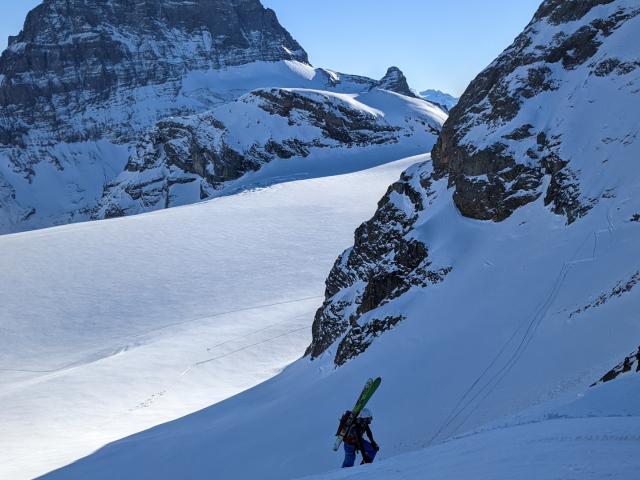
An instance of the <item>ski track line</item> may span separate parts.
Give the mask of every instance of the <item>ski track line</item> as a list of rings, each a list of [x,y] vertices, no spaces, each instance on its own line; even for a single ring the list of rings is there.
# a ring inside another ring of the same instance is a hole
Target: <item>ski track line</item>
[[[284,333],[249,345],[239,349],[229,352],[225,354],[221,355],[198,362],[194,364],[194,368],[211,362],[219,359],[227,357],[234,354],[265,343],[284,337],[303,330],[307,330],[310,328],[308,326],[304,326]]]
[[[556,284],[557,286],[552,292],[545,305],[546,305],[537,320],[530,334],[524,336],[520,344],[512,356],[508,361],[489,381],[474,397],[464,409],[468,408],[475,399],[485,391],[487,391],[462,421],[454,430],[452,435],[456,434],[472,416],[484,402],[495,390],[506,376],[519,361],[533,339],[538,328],[548,313],[548,312],[555,301],[560,290],[565,281],[569,271],[569,267],[565,264]]]
[[[282,337],[308,328],[309,327],[301,327],[297,329],[288,331],[280,335],[257,342],[232,351],[222,355],[192,364],[178,376],[183,377],[192,371],[196,367],[201,364],[207,363],[218,359],[223,358],[247,349]],[[205,348],[208,352],[241,339],[250,337],[259,333],[270,329],[291,321],[296,321],[306,317],[306,315],[296,317],[292,319],[273,323],[267,326],[250,332],[246,334],[236,336],[224,342]],[[143,402],[141,402],[127,411],[133,411],[139,408],[150,406],[151,405],[143,405],[148,400],[165,395],[169,390],[173,388],[177,382],[177,379],[169,387],[151,395]]]
[[[576,260],[576,257],[590,237],[590,235],[588,235],[569,260],[565,262],[550,294],[542,305],[542,310],[537,310],[535,322],[533,329],[529,335],[525,334],[520,344],[510,359],[489,381],[474,397],[474,399],[485,390],[489,389],[472,410],[464,419],[453,432],[454,436],[458,432],[477,410],[491,393],[493,393],[497,387],[523,356],[526,350],[532,341],[537,330],[555,301],[573,265],[597,260],[596,259],[595,246],[591,258],[580,259]],[[473,401],[473,398],[463,409],[463,410],[470,406]],[[597,242],[597,232],[593,232],[595,238],[594,242]]]
[[[474,396],[463,408],[460,413],[470,406],[477,397],[485,390],[489,389],[472,410],[456,428],[453,433],[454,436],[477,410],[491,393],[493,393],[497,387],[518,362],[530,344],[537,330],[555,301],[568,274],[571,266],[576,264],[595,260],[595,256],[586,259],[574,260],[589,239],[591,235],[588,235],[571,257],[569,261],[564,262],[560,272],[552,288],[550,294],[537,310],[526,332],[514,353],[507,362]]]
[[[298,316],[292,319],[275,322],[259,329],[252,331],[248,333],[236,336],[230,339],[225,341],[206,348],[206,351],[209,352],[216,349],[228,344],[236,341],[240,339],[247,338],[280,325],[306,318],[306,314],[301,316]],[[181,373],[181,376],[184,376],[196,366],[201,363],[206,363],[207,359],[190,365],[185,371]]]
[[[204,316],[200,316],[154,328],[134,335],[129,339],[133,340],[138,339],[150,334],[169,328],[186,324],[202,320],[206,320],[237,313],[271,307],[296,303],[324,298],[324,296],[311,296],[297,299],[278,302],[268,304],[264,304],[221,312]],[[96,358],[90,360],[84,359],[77,360],[66,364],[61,367],[50,369],[26,369],[6,368],[0,367],[0,371],[23,373],[38,373],[49,374],[60,373],[81,366],[93,363],[116,355],[129,349],[131,345],[127,345],[117,349],[111,349],[109,354],[101,355]]]
[[[429,440],[428,445],[432,445],[438,436],[446,429],[488,388],[490,389],[480,400],[472,410],[454,430],[454,434],[466,423],[471,416],[497,387],[520,359],[529,345],[537,330],[553,304],[569,272],[571,266],[578,263],[595,260],[595,246],[590,259],[574,260],[589,239],[593,235],[589,233],[574,252],[569,261],[565,261],[554,283],[551,291],[544,301],[537,307],[533,316],[530,321],[521,323],[508,340],[503,345],[495,357],[480,375],[464,393],[443,424]],[[486,375],[494,366],[518,333],[526,324],[527,328],[515,351],[503,366],[470,399],[466,403],[464,402]]]
[[[445,421],[443,425],[430,440],[429,445],[460,416],[487,387],[505,367],[500,370],[476,393],[465,403],[466,398],[473,392],[474,388],[478,385],[497,362],[510,344],[516,337],[518,333],[523,327],[527,327],[518,348],[521,346],[538,314],[541,310],[546,302],[540,304],[536,309],[531,321],[521,323],[507,341],[503,345],[498,353],[477,379],[473,383],[464,394]],[[559,275],[561,275],[565,267],[564,264]],[[510,364],[508,359],[506,365]],[[510,359],[513,359],[513,353]],[[516,347],[516,352],[519,350]]]
[[[194,363],[177,377],[166,387],[156,392],[149,395],[142,401],[124,411],[114,414],[114,416],[95,427],[92,431],[102,431],[103,427],[123,417],[143,408],[149,408],[156,400],[160,400],[164,397],[170,395],[172,389],[178,384],[179,380],[195,368],[200,364],[211,362],[234,354],[248,349],[254,346],[260,345],[309,328],[305,326],[288,331],[284,333],[244,347],[220,356],[203,361]],[[288,322],[288,320],[278,322],[243,335],[238,336],[209,348],[215,348],[239,339],[248,337],[272,327]],[[307,316],[296,316],[291,321],[299,320]]]

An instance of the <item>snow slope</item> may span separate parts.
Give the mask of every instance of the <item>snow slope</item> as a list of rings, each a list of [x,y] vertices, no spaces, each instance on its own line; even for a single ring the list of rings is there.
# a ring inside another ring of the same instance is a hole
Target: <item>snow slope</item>
[[[290,170],[288,175],[309,176],[309,168],[317,175],[329,175],[338,163],[342,172],[354,171],[361,167],[358,158],[375,157],[384,160],[419,154],[432,147],[447,115],[430,103],[381,89],[349,94],[313,89],[272,88],[255,90],[237,99],[199,115],[165,119],[140,141],[122,173],[108,184],[93,217],[107,218],[134,214],[198,202],[203,199],[223,195],[225,190],[249,187],[256,172],[275,161]],[[256,174],[266,180],[273,168]],[[272,184],[281,181],[279,175],[271,178]]]
[[[0,237],[0,305],[0,344],[0,478],[26,479],[68,463],[113,440],[210,405],[270,378],[301,355],[308,343],[311,318],[322,297],[323,281],[337,253],[351,242],[354,227],[370,215],[387,184],[416,159],[407,159],[358,173],[284,183],[186,207],[134,217],[86,223]],[[357,163],[366,169],[368,158],[363,158]]]

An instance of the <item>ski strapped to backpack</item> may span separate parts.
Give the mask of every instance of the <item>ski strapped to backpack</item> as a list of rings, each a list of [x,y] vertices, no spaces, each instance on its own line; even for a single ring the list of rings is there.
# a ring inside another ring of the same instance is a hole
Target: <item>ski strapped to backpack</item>
[[[357,418],[381,383],[381,378],[377,377],[376,379],[368,379],[352,410],[342,418],[336,437],[333,450],[337,451],[344,438]]]

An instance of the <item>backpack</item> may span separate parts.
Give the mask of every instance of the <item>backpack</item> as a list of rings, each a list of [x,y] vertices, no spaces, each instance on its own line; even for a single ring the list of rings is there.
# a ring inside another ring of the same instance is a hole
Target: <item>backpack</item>
[[[356,431],[355,433],[356,422],[354,421],[349,429],[346,433],[343,439],[344,443],[349,444],[357,444]],[[341,417],[338,429],[336,435],[339,435],[352,418],[354,413],[350,411],[346,411]]]

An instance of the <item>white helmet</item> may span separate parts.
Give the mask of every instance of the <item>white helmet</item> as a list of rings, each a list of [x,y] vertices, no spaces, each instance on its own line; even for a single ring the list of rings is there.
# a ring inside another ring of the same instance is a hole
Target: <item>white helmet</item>
[[[364,408],[361,412],[359,416],[364,419],[372,419],[373,417],[372,413],[368,408]]]

